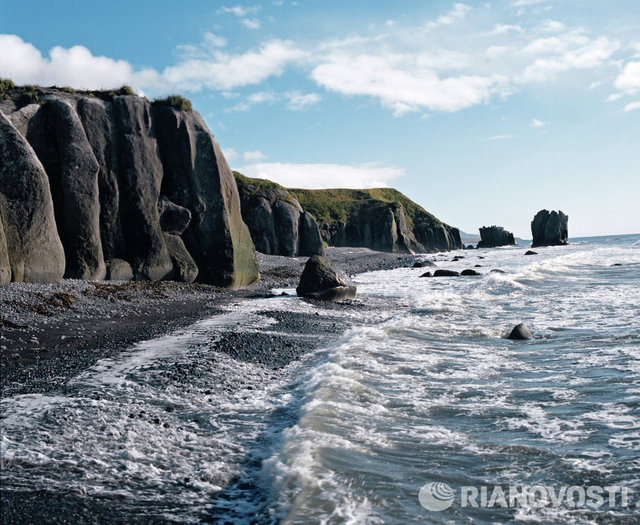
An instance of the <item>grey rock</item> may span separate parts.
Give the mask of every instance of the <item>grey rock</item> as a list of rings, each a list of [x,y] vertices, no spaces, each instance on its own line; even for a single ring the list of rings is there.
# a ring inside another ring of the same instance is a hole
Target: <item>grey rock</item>
[[[187,283],[192,283],[196,278],[198,274],[198,268],[195,262],[187,250],[181,238],[176,235],[165,233],[165,240],[173,265],[173,273],[169,276],[171,280]]]
[[[448,276],[446,277],[453,276],[458,276],[461,274],[458,272],[453,270],[443,269],[437,269],[439,270],[435,270],[433,276],[435,277],[439,277]]]
[[[133,269],[130,263],[122,259],[116,258],[106,260],[106,280],[122,280],[127,281],[133,279]]]
[[[160,217],[160,224],[163,232],[176,235],[181,235],[187,228],[191,220],[191,212],[187,209],[172,202],[167,198],[163,196],[159,199],[158,210]]]
[[[197,111],[182,112],[166,107],[154,107],[153,112],[157,127],[164,172],[163,193],[173,202],[191,211],[192,219],[182,238],[187,249],[195,261],[199,269],[197,281],[232,288],[246,286],[258,280],[259,274],[254,245],[247,225],[243,222],[237,186],[233,175],[216,141]]]
[[[532,335],[528,327],[524,323],[520,323],[513,328],[508,337],[508,339],[519,340],[525,340],[532,339]]]
[[[312,214],[308,212],[303,212],[300,217],[300,250],[299,255],[305,256],[322,255],[325,253],[322,237],[318,226]]]
[[[549,211],[545,209],[538,212],[535,216],[531,223],[531,229],[533,238],[532,243],[532,247],[543,246],[568,245],[568,216],[561,211]]]
[[[414,268],[433,267],[437,266],[435,262],[429,260],[425,260],[423,261],[418,261],[414,263],[412,267]]]
[[[61,197],[54,201],[58,231],[65,250],[66,262],[65,276],[69,278],[86,279],[103,279],[106,271],[100,234],[100,206],[98,194],[98,174],[99,166],[88,141],[81,122],[75,110],[68,102],[61,100],[50,100],[43,106],[50,129],[50,140],[55,141],[56,159],[48,161],[48,165],[57,164],[58,169],[51,168],[47,171],[54,196],[57,194]]]
[[[491,273],[505,274],[506,272],[503,270],[499,269],[494,269],[490,270],[490,272]]]
[[[134,96],[117,96],[113,101],[120,181],[121,219],[128,257],[132,264],[135,278],[145,280],[159,280],[172,271],[173,266],[166,247],[159,222],[158,203],[163,174],[155,132],[156,127],[152,121],[149,102]]]
[[[494,225],[489,227],[481,227],[479,230],[481,238],[477,245],[478,248],[489,248],[512,245],[516,245],[515,239],[513,233],[506,231],[503,227]]]
[[[276,235],[278,242],[278,254],[288,256],[294,256],[300,253],[300,243],[299,228],[301,212],[292,204],[283,200],[277,200],[273,206],[273,211]]]
[[[301,296],[308,297],[330,301],[340,301],[355,297],[356,293],[356,285],[349,279],[345,273],[334,266],[329,259],[321,256],[313,256],[308,260],[302,273],[298,287],[296,289],[297,294]]]
[[[8,250],[6,241],[6,237],[4,231],[4,227],[2,218],[2,214],[0,212],[0,286],[11,282],[11,269]]]
[[[40,282],[57,282],[63,277],[65,265],[64,251],[56,227],[52,199],[46,172],[31,146],[5,116],[0,111],[0,215],[3,221],[7,250],[13,281]]]

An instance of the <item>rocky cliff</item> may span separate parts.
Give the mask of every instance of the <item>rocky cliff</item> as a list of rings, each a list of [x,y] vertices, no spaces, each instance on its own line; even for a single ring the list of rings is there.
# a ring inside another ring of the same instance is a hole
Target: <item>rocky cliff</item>
[[[516,242],[513,233],[507,231],[502,227],[496,225],[488,227],[481,227],[479,230],[481,238],[477,245],[478,248],[488,248],[512,245],[516,245]]]
[[[545,209],[537,213],[531,223],[532,236],[533,238],[532,247],[543,246],[564,245],[568,245],[568,216],[561,211],[549,211]]]
[[[118,92],[76,92],[69,89],[12,87],[3,92],[0,102],[0,283],[12,281],[51,282],[64,277],[84,279],[129,278],[144,280],[172,279],[188,282],[197,281],[228,287],[242,287],[259,279],[255,252],[249,231],[242,218],[236,182],[218,145],[197,111],[177,109],[171,99],[152,103],[125,90]]]
[[[234,171],[240,195],[243,219],[248,226],[254,243],[258,251],[267,254],[290,256],[304,256],[323,255],[324,249],[321,234],[315,219],[311,213],[304,211],[297,199],[283,187],[271,181],[246,177]]]
[[[459,230],[442,222],[397,190],[388,188],[361,190],[338,189],[316,190],[289,189],[298,200],[304,210],[312,213],[318,222],[323,239],[331,246],[367,247],[378,251],[409,253],[462,249]]]

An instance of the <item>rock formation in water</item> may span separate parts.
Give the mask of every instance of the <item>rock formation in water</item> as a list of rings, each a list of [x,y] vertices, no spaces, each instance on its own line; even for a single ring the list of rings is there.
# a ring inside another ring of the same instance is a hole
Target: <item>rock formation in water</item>
[[[545,246],[568,245],[568,216],[561,211],[549,211],[545,209],[538,212],[535,216],[531,223],[532,236],[533,238],[532,247]]]
[[[307,261],[298,286],[296,289],[297,294],[301,296],[329,301],[340,301],[355,297],[356,293],[356,287],[346,274],[334,266],[330,260],[325,257],[319,256],[313,256]]]
[[[243,219],[248,226],[257,251],[267,254],[290,256],[303,256],[324,255],[324,248],[322,238],[317,224],[312,214],[303,210],[298,200],[284,188],[270,181],[245,177],[239,173],[235,173],[240,195]]]
[[[286,189],[269,182],[240,176],[238,177],[256,186],[273,184],[272,192],[282,191],[280,199],[295,199],[294,208],[299,204],[307,216],[314,219],[310,226],[316,239],[316,221],[323,241],[330,246],[366,247],[377,251],[408,253],[461,249],[462,245],[458,229],[446,225],[398,191],[390,188],[363,190],[337,189],[320,190]],[[259,213],[244,213],[259,251],[265,250],[276,242],[272,236],[268,200],[266,196],[256,197],[254,191],[247,206],[243,197],[243,210],[263,210]],[[265,217],[256,224],[255,216]]]
[[[168,101],[153,102],[124,92],[79,92],[42,87],[26,98],[24,88],[12,88],[2,95],[0,106],[0,282],[7,282],[7,260],[12,281],[51,282],[64,277],[84,279],[121,279],[198,281],[228,287],[242,287],[259,279],[254,247],[247,227],[243,222],[236,182],[219,147],[198,112],[173,108]]]
[[[516,245],[515,239],[513,233],[506,231],[502,226],[481,227],[479,230],[481,238],[477,245],[478,248],[489,248],[512,245]]]

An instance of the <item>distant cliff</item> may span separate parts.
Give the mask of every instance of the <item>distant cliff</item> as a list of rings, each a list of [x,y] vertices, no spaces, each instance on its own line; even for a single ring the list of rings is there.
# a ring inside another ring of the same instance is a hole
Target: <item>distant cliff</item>
[[[304,210],[296,198],[283,187],[271,181],[246,177],[234,171],[240,195],[243,219],[248,226],[256,249],[262,253],[287,256],[301,256],[323,255],[324,251],[323,243],[319,228],[312,214]]]
[[[300,210],[309,220],[308,231],[316,231],[316,222],[323,241],[332,246],[367,247],[379,251],[407,253],[458,249],[462,247],[459,233],[457,229],[443,223],[418,205],[396,190],[388,188],[363,190],[337,189],[318,190],[288,189],[269,181],[249,178],[236,174],[240,187],[250,187],[249,196],[243,197],[243,216],[250,228],[258,250],[284,254],[282,249],[275,251],[272,247],[282,245],[281,235],[272,235],[271,216],[275,218],[276,214],[269,211],[266,201],[277,201],[277,206]],[[259,208],[267,220],[258,220],[256,212]],[[317,246],[315,232],[313,246]],[[301,236],[303,240],[307,234],[303,232]],[[294,217],[289,223],[297,222]],[[291,252],[290,243],[286,249]],[[241,196],[246,193],[241,189]]]
[[[191,110],[189,102],[177,96],[152,103],[124,88],[118,91],[80,92],[65,88],[16,87],[3,80],[0,91],[0,283],[12,281],[52,282],[64,277],[84,279],[126,279],[198,281],[228,287],[241,287],[259,279],[255,251],[248,228],[242,220],[239,196],[235,180],[215,139],[198,113]]]

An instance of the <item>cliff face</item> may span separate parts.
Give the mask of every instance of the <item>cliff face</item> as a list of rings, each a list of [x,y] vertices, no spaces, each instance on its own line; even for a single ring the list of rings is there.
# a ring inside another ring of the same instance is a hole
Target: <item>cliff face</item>
[[[481,238],[477,245],[478,248],[488,248],[512,245],[516,245],[515,239],[513,233],[507,231],[502,227],[496,225],[488,227],[481,227],[479,230]]]
[[[239,197],[234,179],[217,143],[197,112],[152,105],[148,100],[132,95],[109,94],[103,97],[48,88],[39,90],[37,103],[32,103],[17,88],[8,92],[0,102],[0,282],[7,282],[6,260],[9,261],[11,281],[55,281],[62,277],[86,279],[119,278],[132,275],[136,279],[171,279],[189,282],[194,280],[226,287],[241,287],[259,279],[254,247],[248,229],[242,220]]]
[[[336,189],[318,190],[291,189],[290,192],[295,195],[304,209],[313,213],[317,220],[324,240],[330,245],[335,246],[367,247],[381,251],[407,253],[452,250],[462,248],[459,230],[442,222],[398,191],[390,188],[359,190]]]
[[[321,235],[317,224],[312,214],[303,210],[297,199],[284,188],[273,182],[259,179],[252,179],[235,172],[241,200],[242,214],[244,221],[248,226],[257,251],[267,254],[289,256],[303,256],[324,255],[324,249]]]
[[[535,216],[531,223],[532,237],[533,235],[532,247],[560,245],[568,245],[568,216],[561,211],[549,211],[545,209],[538,212]]]

